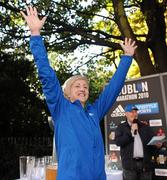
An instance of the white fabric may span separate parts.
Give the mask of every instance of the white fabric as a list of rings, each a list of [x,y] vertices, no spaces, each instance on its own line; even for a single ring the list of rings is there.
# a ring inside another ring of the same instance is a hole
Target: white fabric
[[[143,158],[144,156],[144,154],[143,145],[139,134],[137,130],[137,134],[135,136],[134,131],[131,130],[132,135],[134,138],[134,145],[133,154],[133,158]],[[132,124],[128,119],[128,123],[131,127]]]
[[[110,172],[106,172],[107,180],[123,180],[123,176],[122,173],[123,175],[122,171],[118,170],[113,170]]]
[[[143,145],[139,134],[138,131],[136,135],[134,135],[134,148],[133,157],[136,158],[143,158],[144,156],[143,149]]]

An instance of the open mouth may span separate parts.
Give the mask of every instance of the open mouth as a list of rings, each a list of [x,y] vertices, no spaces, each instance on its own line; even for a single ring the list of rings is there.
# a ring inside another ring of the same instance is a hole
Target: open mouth
[[[78,96],[83,97],[85,97],[85,94],[78,94]]]

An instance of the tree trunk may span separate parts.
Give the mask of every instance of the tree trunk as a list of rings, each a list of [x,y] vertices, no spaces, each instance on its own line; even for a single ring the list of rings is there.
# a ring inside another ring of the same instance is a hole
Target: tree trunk
[[[152,51],[155,61],[155,66],[157,70],[159,73],[163,72],[167,72],[167,59],[166,61],[167,55],[167,49],[166,42],[158,40],[158,37],[157,40],[151,43],[150,48]]]
[[[137,51],[136,49],[135,59],[138,65],[140,70],[141,76],[152,74],[156,73],[155,72],[155,69],[151,61],[151,59],[149,55],[148,49],[145,42],[137,41],[135,36],[129,23],[126,15],[124,9],[124,1],[120,0],[114,0],[112,1],[113,3],[114,9],[116,21],[120,31],[122,35],[122,36],[131,38],[132,39],[136,41],[138,46]]]
[[[159,73],[162,72],[166,72],[167,70],[167,65],[166,61],[167,53],[167,46],[165,41],[166,37],[166,29],[164,13],[166,8],[165,4],[159,3],[155,0],[143,0],[141,5],[141,9],[146,18],[146,22],[149,30],[147,38],[148,47],[150,48],[153,54],[156,68]]]
[[[141,75],[142,76],[153,74],[157,73],[156,72],[155,68],[154,67],[150,58],[150,56],[148,50],[147,44],[144,42],[138,41],[137,46],[138,44],[138,46],[137,50],[136,48],[135,59],[139,66]]]

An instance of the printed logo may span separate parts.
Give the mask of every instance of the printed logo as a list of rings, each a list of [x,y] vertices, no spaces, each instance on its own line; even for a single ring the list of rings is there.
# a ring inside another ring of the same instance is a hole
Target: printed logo
[[[94,114],[93,113],[89,113],[89,116],[93,116]]]
[[[110,144],[109,146],[109,150],[112,151],[120,151],[120,147],[115,144]]]
[[[139,109],[138,113],[141,114],[155,114],[159,113],[159,106],[157,102],[153,102],[153,103],[139,104],[135,104],[135,106]]]
[[[167,169],[155,169],[155,175],[158,176],[167,176]]]
[[[162,119],[151,119],[153,120],[149,120],[149,123],[150,127],[155,127],[162,126]]]
[[[116,129],[117,127],[117,126],[112,120],[111,123],[109,125],[110,129]]]
[[[112,112],[111,117],[118,117],[125,116],[125,111],[122,106],[122,105],[119,104],[117,108]]]

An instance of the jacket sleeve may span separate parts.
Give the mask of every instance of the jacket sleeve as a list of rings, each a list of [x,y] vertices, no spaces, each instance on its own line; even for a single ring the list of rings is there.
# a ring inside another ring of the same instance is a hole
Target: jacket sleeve
[[[100,121],[109,110],[114,103],[120,92],[124,84],[125,78],[130,66],[132,61],[132,57],[130,56],[122,56],[121,59],[119,66],[117,70],[112,78],[109,82],[108,84],[93,105],[97,113],[97,114]]]
[[[119,146],[123,147],[133,142],[134,140],[134,138],[131,133],[129,129],[128,131],[128,128],[126,128],[124,129],[121,125],[117,127],[115,134],[115,141],[117,146]]]
[[[60,104],[63,98],[64,98],[62,90],[56,75],[54,71],[49,64],[47,53],[41,36],[31,36],[30,41],[30,48],[34,58],[36,66],[37,66],[38,74],[40,80],[42,84],[43,92],[45,96],[48,107],[53,118],[54,120],[55,115],[60,107]]]

